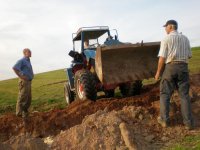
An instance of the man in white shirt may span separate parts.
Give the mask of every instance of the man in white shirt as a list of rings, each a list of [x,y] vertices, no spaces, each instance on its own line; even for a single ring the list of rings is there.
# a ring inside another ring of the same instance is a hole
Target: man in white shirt
[[[158,123],[165,127],[169,126],[169,111],[170,99],[175,89],[177,89],[180,97],[181,99],[181,109],[184,125],[185,123],[186,129],[190,129],[189,130],[193,128],[193,121],[191,112],[191,108],[189,92],[189,78],[188,63],[188,59],[192,57],[190,45],[190,43],[187,37],[177,32],[178,27],[178,23],[174,20],[168,20],[164,26],[166,31],[167,35],[161,42],[161,45],[160,50],[158,55],[159,59],[158,64],[158,68],[155,77],[156,81],[157,80],[162,76],[160,84],[160,117],[158,117]]]

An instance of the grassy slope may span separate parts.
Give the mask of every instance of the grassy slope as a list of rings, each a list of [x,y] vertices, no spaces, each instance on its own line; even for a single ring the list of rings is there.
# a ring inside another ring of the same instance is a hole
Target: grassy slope
[[[191,73],[199,73],[200,71],[200,47],[196,47],[192,49],[192,57],[189,62],[189,68]]]
[[[195,135],[197,136],[188,136],[183,139],[178,143],[175,143],[177,144],[170,146],[172,147],[170,147],[166,149],[173,150],[200,150],[200,135]]]
[[[66,105],[64,100],[63,91],[63,83],[57,83],[57,82],[63,81],[66,80],[66,76],[64,70],[55,70],[57,71],[53,71],[39,74],[35,75],[35,79],[33,80],[32,91],[33,98],[32,102],[31,109],[40,111],[44,111],[56,108],[62,108]],[[12,79],[10,80],[0,81],[0,114],[6,112],[13,112],[15,109],[15,105],[17,97],[18,92],[18,88],[17,83],[18,85],[18,79]],[[193,57],[190,61],[189,67],[191,73],[195,73],[200,72],[200,47],[196,48],[193,48]],[[58,84],[52,84],[52,83],[56,83]]]
[[[63,93],[63,81],[67,80],[66,79],[66,75],[63,69],[62,70],[58,70],[39,74],[35,75],[35,78],[32,83],[32,96],[33,94],[31,109],[32,109],[40,111],[44,111],[56,108],[64,107],[65,103]],[[10,79],[12,80],[8,80],[2,81],[0,83],[0,113],[14,111],[15,107],[15,105],[18,93],[18,88],[17,83],[18,85],[18,79]],[[62,83],[57,83],[60,82]]]

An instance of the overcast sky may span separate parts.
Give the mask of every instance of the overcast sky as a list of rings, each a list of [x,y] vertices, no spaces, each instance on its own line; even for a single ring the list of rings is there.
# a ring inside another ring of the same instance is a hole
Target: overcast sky
[[[165,35],[164,28],[162,27],[168,19],[174,19],[178,21],[179,25],[179,31],[186,35],[190,40],[192,46],[200,46],[200,1],[196,0],[170,0],[166,1],[162,0],[102,0],[98,1],[92,0],[0,0],[0,80],[16,77],[12,70],[12,66],[22,57],[22,50],[27,47],[32,50],[32,56],[31,60],[34,71],[36,73],[59,69],[69,66],[71,60],[68,54],[69,50],[72,49],[71,34],[77,31],[79,27],[86,26],[107,25],[112,29],[118,29],[119,39],[123,42],[130,42],[135,43],[144,40],[144,42],[155,41],[161,40]]]

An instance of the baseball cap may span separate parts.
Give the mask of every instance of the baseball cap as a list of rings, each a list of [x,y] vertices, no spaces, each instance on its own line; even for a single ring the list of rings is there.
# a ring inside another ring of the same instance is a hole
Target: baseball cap
[[[165,27],[169,25],[169,24],[174,25],[178,27],[178,25],[177,21],[173,20],[168,20],[164,26],[162,27]]]

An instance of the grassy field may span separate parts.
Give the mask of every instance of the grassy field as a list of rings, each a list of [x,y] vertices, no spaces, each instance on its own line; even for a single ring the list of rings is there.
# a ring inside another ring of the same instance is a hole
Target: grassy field
[[[200,135],[195,135],[197,136],[188,136],[186,137],[178,143],[174,145],[170,146],[172,147],[166,148],[169,150],[200,150]]]
[[[66,107],[66,104],[64,99],[63,88],[63,83],[66,79],[66,75],[64,71],[64,69],[60,70],[58,70],[39,74],[35,75],[35,79],[33,80],[32,87],[32,94],[33,96],[32,101],[31,110],[41,111],[45,111],[57,108],[62,108]],[[0,81],[0,114],[7,112],[14,112],[15,108],[16,101],[18,93],[18,79],[16,78],[17,79],[13,79],[2,81]],[[200,47],[196,47],[192,49],[193,55],[193,56],[189,63],[190,73],[196,73],[200,72]],[[150,82],[152,82],[152,80],[150,81],[145,81],[146,84]]]
[[[200,47],[194,47],[196,48],[192,48],[192,57],[189,62],[189,65],[190,73],[194,73],[192,74],[197,73],[199,73],[200,71]]]
[[[31,108],[32,110],[41,111],[45,111],[50,110],[56,108],[62,108],[66,106],[66,104],[64,100],[63,89],[64,81],[66,81],[66,75],[64,71],[64,69],[60,70],[58,70],[39,74],[35,75],[35,78],[32,83],[32,97],[33,95]],[[12,112],[14,111],[18,93],[18,80],[17,78],[15,79],[8,80],[2,81],[0,83],[0,112],[1,114],[7,112]]]

